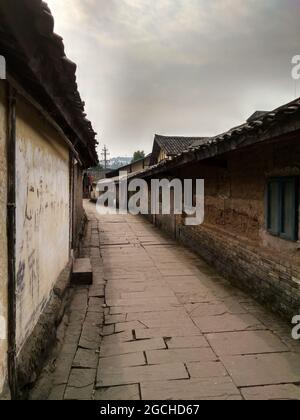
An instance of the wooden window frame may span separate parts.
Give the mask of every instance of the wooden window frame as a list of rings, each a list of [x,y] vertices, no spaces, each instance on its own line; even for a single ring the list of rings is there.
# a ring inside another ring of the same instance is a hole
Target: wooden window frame
[[[297,177],[274,177],[268,179],[267,185],[266,198],[266,228],[269,233],[274,236],[279,237],[286,240],[298,242],[299,220],[299,182]],[[283,232],[284,228],[284,208],[283,210],[284,204],[283,195],[285,186],[287,182],[292,182],[294,187],[293,208],[293,213],[292,217],[293,221],[292,231],[293,231],[292,235],[289,235]],[[279,188],[278,205],[277,210],[279,214],[278,223],[276,230],[271,229],[271,184],[275,182]]]

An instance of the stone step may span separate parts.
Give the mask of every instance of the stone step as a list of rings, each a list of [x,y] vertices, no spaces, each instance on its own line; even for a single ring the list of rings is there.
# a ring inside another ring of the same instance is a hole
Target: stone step
[[[93,276],[92,267],[91,263],[90,258],[79,258],[74,260],[73,270],[72,275],[72,284],[77,285],[89,285],[93,284]]]

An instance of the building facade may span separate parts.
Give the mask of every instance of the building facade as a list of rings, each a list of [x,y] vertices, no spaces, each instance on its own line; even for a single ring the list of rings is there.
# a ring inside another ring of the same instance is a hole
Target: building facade
[[[114,178],[118,176],[122,172],[126,172],[129,174],[134,174],[146,170],[150,167],[151,154],[150,154],[145,157],[129,164],[121,167],[115,170],[110,171],[106,174],[106,178]]]
[[[89,121],[85,119],[84,106],[77,90],[75,71],[77,67],[65,57],[62,39],[53,32],[53,18],[46,4],[41,1],[4,1],[0,4],[0,53],[6,60],[6,80],[0,80],[0,203],[1,210],[0,231],[0,397],[10,393],[13,398],[22,397],[40,369],[55,338],[56,327],[62,315],[65,295],[69,281],[72,265],[84,219],[82,203],[82,171],[97,164],[95,134]]]
[[[260,301],[266,304],[273,310],[289,320],[300,313],[300,309],[299,198],[300,154],[299,140],[300,136],[300,100],[296,100],[271,112],[256,114],[244,124],[218,136],[192,143],[188,150],[174,158],[158,163],[141,176],[150,183],[153,178],[182,179],[205,179],[205,219],[203,224],[198,226],[185,226],[185,216],[171,215],[160,215],[150,216],[151,221],[185,244],[191,247],[237,286],[248,291]]]
[[[183,137],[169,136],[155,135],[153,145],[150,161],[151,166],[153,166],[160,163],[171,159],[179,155],[190,148],[194,144],[200,142],[201,140],[200,138],[190,137]]]

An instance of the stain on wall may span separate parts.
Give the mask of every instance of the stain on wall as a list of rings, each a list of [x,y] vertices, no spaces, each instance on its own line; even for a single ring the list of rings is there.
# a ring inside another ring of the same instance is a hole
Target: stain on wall
[[[75,164],[73,171],[74,196],[73,217],[73,245],[75,248],[75,250],[78,245],[78,243],[80,232],[83,226],[84,213],[83,204],[83,181],[82,170],[78,164]]]
[[[19,99],[17,104],[16,177],[17,204],[16,219],[16,262],[17,284],[17,351],[20,351],[24,343],[33,330],[49,298],[54,285],[60,273],[69,261],[69,151],[57,132],[27,103]]]
[[[7,214],[6,210],[7,206],[7,172],[6,149],[6,105],[5,82],[0,80],[0,395],[1,395],[7,374],[7,279],[8,275],[7,270],[7,237],[6,224]]]

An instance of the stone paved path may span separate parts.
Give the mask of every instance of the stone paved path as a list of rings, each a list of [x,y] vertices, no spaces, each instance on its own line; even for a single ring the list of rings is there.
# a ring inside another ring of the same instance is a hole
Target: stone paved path
[[[49,399],[143,400],[218,399],[300,399],[300,343],[291,339],[291,327],[269,313],[245,294],[230,285],[194,253],[171,240],[143,219],[131,216],[114,216],[98,217],[93,204],[85,202],[89,222],[88,233],[84,243],[83,256],[91,255],[95,284],[89,288],[76,289],[69,314],[68,325],[62,350],[56,361],[56,367],[52,374],[52,387]]]

